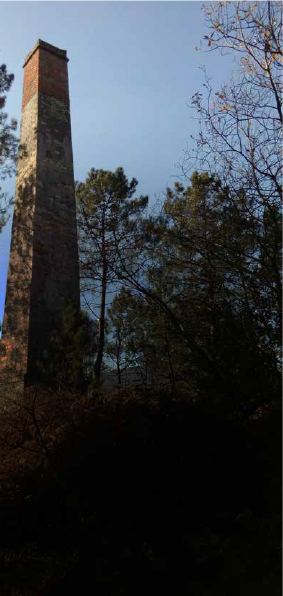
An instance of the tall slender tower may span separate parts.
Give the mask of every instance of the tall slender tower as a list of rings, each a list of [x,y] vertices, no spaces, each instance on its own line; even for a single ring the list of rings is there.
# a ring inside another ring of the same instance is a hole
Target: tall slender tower
[[[68,59],[65,51],[39,40],[25,59],[20,141],[22,148],[22,156],[19,160],[16,186],[14,214],[2,338],[2,369],[15,372],[24,379],[25,387],[39,378],[44,352],[48,346],[51,333],[59,326],[64,300],[72,301],[75,308],[79,312],[79,271],[71,132],[67,65]]]

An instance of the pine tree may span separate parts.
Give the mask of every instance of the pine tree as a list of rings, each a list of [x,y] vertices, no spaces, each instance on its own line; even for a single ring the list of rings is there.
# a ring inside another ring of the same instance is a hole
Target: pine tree
[[[0,179],[4,179],[5,177],[14,173],[18,144],[14,132],[17,126],[16,120],[14,119],[9,120],[8,115],[4,110],[8,93],[14,79],[14,75],[7,72],[7,68],[5,64],[1,64],[0,67]],[[7,193],[3,191],[0,186],[0,232],[6,221],[7,210],[10,203]]]
[[[167,196],[159,217],[143,222],[145,244],[138,275],[125,269],[124,280],[127,285],[140,294],[148,305],[144,320],[144,335],[159,357],[159,366],[165,373],[170,370],[168,357],[164,358],[167,343],[170,348],[173,373],[171,379],[182,378],[190,389],[191,396],[206,400],[212,404],[221,403],[222,410],[244,412],[252,411],[263,402],[269,401],[277,396],[280,383],[278,367],[279,333],[279,322],[274,259],[267,258],[271,245],[273,252],[278,247],[277,262],[280,255],[280,239],[274,236],[273,226],[268,230],[269,219],[263,227],[250,208],[250,199],[243,189],[235,193],[228,187],[223,187],[218,177],[195,173],[191,179],[191,184],[186,188],[177,182],[173,189],[167,189]],[[163,317],[167,324],[167,338],[161,333]]]
[[[118,268],[119,255],[130,256],[131,252],[130,244],[136,231],[135,219],[146,209],[148,197],[132,198],[136,190],[137,182],[134,178],[129,182],[122,168],[120,167],[114,172],[92,169],[85,182],[77,185],[77,199],[79,218],[80,260],[82,283],[82,289],[88,301],[90,294],[99,293],[99,342],[97,356],[95,364],[95,376],[98,381],[100,377],[105,345],[105,320],[107,291],[119,278]]]

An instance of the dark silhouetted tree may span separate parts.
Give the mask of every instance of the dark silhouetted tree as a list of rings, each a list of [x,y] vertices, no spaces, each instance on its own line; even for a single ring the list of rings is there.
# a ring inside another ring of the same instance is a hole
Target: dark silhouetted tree
[[[167,195],[159,217],[142,222],[144,247],[138,250],[134,269],[129,270],[124,260],[124,285],[141,295],[148,305],[143,315],[145,344],[151,346],[153,363],[155,353],[159,360],[156,371],[161,368],[173,383],[180,377],[191,389],[191,394],[214,404],[220,403],[223,410],[245,413],[255,410],[262,402],[271,400],[278,395],[279,379],[280,320],[277,302],[277,289],[273,274],[273,263],[264,257],[273,238],[272,234],[250,208],[250,198],[243,189],[235,193],[214,176],[194,173],[187,189],[177,182],[174,189],[167,189]],[[163,323],[167,321],[165,338]],[[278,249],[281,241],[277,237]]]
[[[86,312],[82,311],[78,315],[71,303],[66,300],[62,312],[62,318],[59,332],[54,330],[48,347],[45,352],[44,365],[44,374],[46,378],[60,390],[62,387],[73,390],[83,390],[91,382],[92,378],[93,365],[98,345],[98,327],[96,322]]]
[[[203,5],[209,32],[204,38],[208,44],[208,51],[216,51],[221,55],[229,53],[235,56],[235,71],[232,78],[215,93],[210,80],[206,74],[205,94],[197,92],[193,97],[192,103],[197,112],[200,128],[194,148],[186,153],[183,168],[184,172],[189,171],[191,167],[217,174],[223,185],[228,185],[231,190],[231,201],[244,190],[250,216],[259,223],[263,238],[260,250],[261,258],[267,264],[270,274],[270,283],[274,284],[278,310],[281,318],[281,263],[280,259],[281,235],[282,150],[282,6],[279,2],[220,2]]]
[[[4,179],[5,177],[14,173],[18,146],[18,143],[14,133],[17,126],[16,120],[13,119],[9,120],[8,115],[4,110],[6,102],[7,95],[14,79],[14,75],[7,72],[7,68],[5,64],[1,64],[0,67],[0,179]],[[0,188],[0,232],[6,221],[7,210],[10,203],[7,193]]]
[[[80,249],[80,266],[82,282],[82,290],[88,301],[90,293],[99,294],[99,342],[95,366],[95,377],[99,381],[103,361],[105,338],[105,328],[106,296],[111,284],[115,283],[119,278],[118,267],[118,257],[117,246],[120,254],[129,255],[129,238],[133,238],[136,229],[135,220],[146,208],[148,201],[148,197],[132,198],[136,190],[137,182],[134,178],[129,182],[121,166],[114,172],[91,169],[85,183],[77,184],[77,196]]]

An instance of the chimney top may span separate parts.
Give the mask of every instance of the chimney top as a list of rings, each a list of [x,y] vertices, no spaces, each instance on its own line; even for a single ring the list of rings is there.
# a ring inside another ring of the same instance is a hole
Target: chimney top
[[[27,55],[24,61],[23,67],[27,66],[26,65],[37,50],[38,49],[40,48],[48,52],[53,54],[62,59],[66,61],[68,61],[67,55],[67,51],[65,50],[60,49],[44,41],[39,39],[36,43],[32,49]]]

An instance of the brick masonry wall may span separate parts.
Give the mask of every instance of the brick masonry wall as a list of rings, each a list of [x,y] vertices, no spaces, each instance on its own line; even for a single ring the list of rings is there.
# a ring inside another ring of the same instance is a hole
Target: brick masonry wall
[[[59,100],[69,106],[68,74],[66,61],[57,57],[57,56],[48,52],[43,49],[39,49],[39,56],[40,64],[38,88],[39,92]]]
[[[39,41],[27,57],[25,67],[20,142],[26,146],[26,156],[19,162],[17,179],[15,207],[3,329],[3,342],[7,349],[3,365],[17,368],[25,374],[28,383],[37,376],[44,351],[48,347],[50,335],[59,324],[63,298],[71,300],[79,311],[79,276],[73,165],[66,52]]]
[[[38,355],[48,346],[50,332],[59,327],[60,315],[63,299],[71,300],[79,310],[79,283],[78,252],[74,187],[74,181],[70,121],[70,115],[67,105],[56,98],[39,92],[39,112],[37,166],[37,198],[35,212],[32,288],[31,295],[31,319],[29,345],[30,360],[29,365],[33,368],[33,355]]]
[[[22,118],[27,105],[34,95],[38,94],[39,80],[39,52],[36,52],[30,60],[25,66],[24,75],[23,93],[22,100]]]
[[[6,298],[2,337],[6,348],[6,355],[2,357],[2,364],[13,368],[19,376],[25,372],[27,367],[30,308],[30,292],[32,268],[33,244],[33,233],[35,202],[35,193],[37,146],[38,101],[37,95],[33,95],[22,112],[20,139],[26,150],[25,157],[19,160],[17,178],[9,264],[6,293]]]

